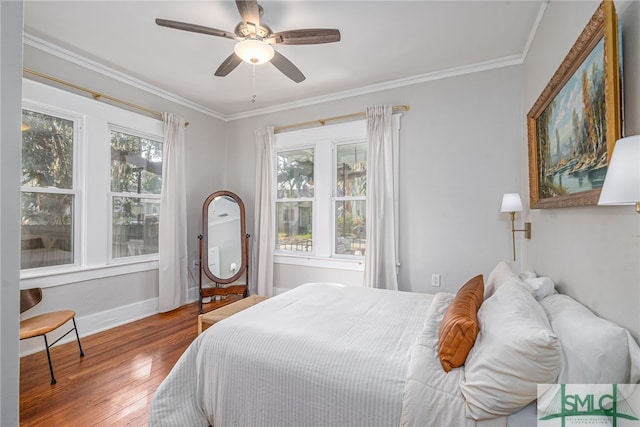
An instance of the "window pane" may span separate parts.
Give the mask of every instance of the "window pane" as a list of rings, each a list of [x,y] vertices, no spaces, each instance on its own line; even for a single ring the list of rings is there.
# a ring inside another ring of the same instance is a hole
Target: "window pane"
[[[336,231],[335,254],[364,255],[366,243],[366,201],[362,200],[336,201]]]
[[[112,257],[116,258],[158,253],[158,236],[160,203],[159,199],[148,199],[114,196],[113,200],[112,215],[113,220],[112,231]]]
[[[73,186],[73,155],[74,125],[73,121],[60,118],[45,114],[27,110],[22,110],[22,172],[21,185],[33,187],[53,187],[70,190]]]
[[[162,182],[162,143],[148,139],[111,130],[111,192],[128,192],[140,194],[160,194]]]
[[[278,202],[276,205],[277,209],[278,233],[276,248],[277,250],[310,252],[313,250],[312,239],[312,223],[313,219],[311,202]]]
[[[366,179],[367,151],[366,142],[361,143],[337,145],[337,156],[336,179],[337,186],[336,197],[343,197],[366,196]]]
[[[22,192],[21,197],[21,269],[25,269],[60,265],[73,263],[73,195],[44,193]]]
[[[277,199],[290,198],[313,197],[314,193],[314,150],[311,148],[291,151],[277,152]]]

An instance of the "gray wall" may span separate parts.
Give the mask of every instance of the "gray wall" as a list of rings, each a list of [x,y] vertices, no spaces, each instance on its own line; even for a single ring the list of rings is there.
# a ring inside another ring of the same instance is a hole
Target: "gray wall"
[[[553,277],[561,290],[577,299],[600,315],[630,329],[637,340],[640,336],[640,217],[631,207],[592,207],[532,210],[529,217],[533,225],[533,239],[525,244],[526,266],[542,274]],[[572,2],[552,1],[548,5],[523,67],[523,112],[528,112],[597,8],[600,2]],[[622,27],[622,35],[624,66],[624,99],[626,135],[640,134],[640,29],[640,1],[628,2],[615,2]],[[522,194],[528,194],[527,179],[527,157],[526,134],[523,132],[521,149],[522,169]]]
[[[229,186],[243,198],[247,206],[247,222],[249,233],[253,232],[255,169],[254,129],[267,125],[283,125],[362,111],[368,106],[386,103],[395,105],[408,104],[411,108],[401,119],[400,144],[400,269],[399,284],[401,291],[432,292],[440,289],[431,287],[431,273],[442,274],[442,290],[455,291],[468,279],[477,274],[488,274],[499,260],[511,259],[510,225],[507,215],[499,213],[502,193],[518,191],[521,186],[520,141],[522,137],[521,78],[520,67],[512,66],[494,70],[443,79],[322,104],[230,122],[227,127],[227,139],[234,142],[227,147],[227,179]],[[333,271],[280,264],[275,267],[274,286],[287,288],[309,281],[341,281],[354,284],[361,284],[361,273]]]
[[[18,391],[19,359],[18,347],[19,329],[18,323],[19,315],[18,305],[19,297],[19,253],[15,248],[19,247],[19,227],[20,207],[15,201],[19,199],[20,167],[16,159],[20,159],[20,144],[21,138],[19,127],[21,116],[22,32],[23,8],[22,2],[9,2],[1,1],[0,6],[0,26],[2,33],[0,40],[0,191],[0,259],[0,426],[17,426],[19,417]]]

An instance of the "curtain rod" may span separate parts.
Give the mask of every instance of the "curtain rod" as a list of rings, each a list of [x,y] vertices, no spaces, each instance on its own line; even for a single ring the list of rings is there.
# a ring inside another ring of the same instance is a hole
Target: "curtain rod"
[[[41,78],[49,80],[54,82],[89,94],[96,100],[104,99],[136,109],[158,117],[162,120],[162,113],[139,105],[92,90],[63,80],[25,67],[23,69],[24,73],[30,74]],[[185,126],[189,126],[189,123],[185,121]]]
[[[304,122],[281,126],[274,128],[274,133],[278,133],[294,128],[311,126],[313,125],[320,126],[324,126],[327,122],[343,120],[352,119],[366,116],[366,111],[360,112],[344,115],[326,118]],[[398,105],[392,107],[395,112],[401,110],[406,112],[410,110],[410,107],[407,105]]]

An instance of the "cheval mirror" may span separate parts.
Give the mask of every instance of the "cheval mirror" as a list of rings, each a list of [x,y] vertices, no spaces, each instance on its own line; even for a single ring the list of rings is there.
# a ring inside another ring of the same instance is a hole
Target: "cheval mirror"
[[[215,192],[207,197],[203,205],[202,216],[202,234],[198,236],[200,240],[199,251],[199,291],[200,313],[203,314],[203,299],[235,301],[234,295],[244,298],[248,295],[249,272],[248,263],[248,240],[250,236],[246,233],[244,204],[240,198],[232,192],[223,190]],[[203,286],[203,274],[215,285],[208,287]],[[241,280],[244,274],[244,284]]]

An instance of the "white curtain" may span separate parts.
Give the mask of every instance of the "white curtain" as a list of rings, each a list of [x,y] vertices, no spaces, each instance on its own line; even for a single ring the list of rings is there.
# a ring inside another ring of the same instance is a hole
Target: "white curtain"
[[[391,105],[369,107],[366,111],[367,129],[367,189],[366,226],[367,248],[365,256],[364,286],[397,290],[398,288],[396,267],[398,262],[396,236],[396,215],[397,185],[395,168],[397,153],[394,147],[394,132],[392,120],[393,111]]]
[[[256,238],[252,239],[253,255],[251,273],[251,293],[269,297],[273,295],[273,258],[275,238],[274,173],[274,127],[267,127],[255,130],[256,158],[255,216],[254,233]]]
[[[186,221],[187,223],[186,206],[185,163],[185,119],[170,113],[163,113],[164,133],[161,198],[159,230],[159,311],[164,313],[187,303],[188,274],[187,243]]]

